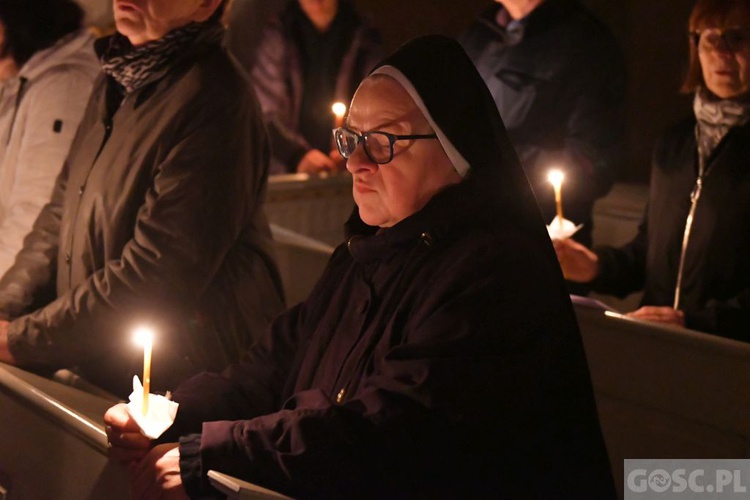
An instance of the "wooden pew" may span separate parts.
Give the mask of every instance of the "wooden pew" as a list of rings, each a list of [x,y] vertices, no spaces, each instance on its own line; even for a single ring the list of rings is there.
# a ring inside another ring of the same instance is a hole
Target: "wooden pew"
[[[352,179],[348,173],[327,175],[292,174],[272,176],[269,178],[268,189],[264,208],[269,222],[332,246],[340,244],[344,238],[343,225],[354,208],[352,193]]]
[[[333,251],[334,247],[295,232],[275,224],[271,224],[271,229],[275,244],[276,257],[285,292],[287,305],[292,306],[307,298],[314,285],[321,275]]]
[[[114,400],[91,394],[4,364],[0,364],[0,499],[40,499],[71,500],[126,499],[130,497],[126,469],[106,459],[107,445],[101,417]]]
[[[601,423],[620,497],[623,493],[623,460],[627,458],[750,458],[750,344],[685,329],[641,322],[591,308],[575,306],[585,346]]]
[[[80,381],[72,380],[98,393],[94,394],[0,363],[0,500],[34,500],[38,499],[63,500],[124,500],[130,498],[128,470],[124,467],[107,459],[107,443],[102,421],[103,413],[118,400],[112,397],[105,397],[101,391]],[[288,497],[214,471],[209,471],[211,482],[230,499],[257,500],[280,500]]]

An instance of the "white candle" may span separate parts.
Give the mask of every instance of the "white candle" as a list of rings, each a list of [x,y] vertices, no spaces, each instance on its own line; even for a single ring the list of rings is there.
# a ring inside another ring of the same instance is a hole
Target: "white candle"
[[[346,114],[347,108],[346,104],[342,102],[335,102],[332,106],[332,111],[335,117],[335,128],[342,127],[344,123],[344,118]]]
[[[150,389],[151,357],[154,333],[150,328],[144,327],[139,327],[135,332],[135,339],[138,344],[143,346],[144,352],[143,375],[143,381],[142,385],[143,389],[143,393],[142,414],[145,416],[148,412],[148,404]]]
[[[556,205],[556,210],[560,229],[563,229],[563,215],[561,197],[561,188],[564,177],[563,172],[557,169],[552,169],[548,174],[548,180],[553,186]]]

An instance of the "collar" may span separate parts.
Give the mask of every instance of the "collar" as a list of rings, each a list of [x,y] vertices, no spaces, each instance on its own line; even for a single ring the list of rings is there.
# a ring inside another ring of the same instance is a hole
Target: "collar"
[[[458,184],[449,186],[434,196],[423,209],[388,228],[379,228],[367,225],[361,221],[356,206],[345,226],[348,250],[356,262],[366,262],[385,259],[394,253],[406,251],[421,246],[427,249],[456,238],[474,227],[478,208],[473,186],[474,178],[468,178]]]
[[[578,4],[572,0],[545,0],[535,9],[522,19],[514,20],[508,16],[509,20],[505,26],[498,24],[498,17],[505,8],[497,3],[481,13],[479,17],[480,22],[494,31],[505,37],[512,34],[520,39],[526,37],[533,36],[551,29],[565,22],[565,19],[579,8]]]

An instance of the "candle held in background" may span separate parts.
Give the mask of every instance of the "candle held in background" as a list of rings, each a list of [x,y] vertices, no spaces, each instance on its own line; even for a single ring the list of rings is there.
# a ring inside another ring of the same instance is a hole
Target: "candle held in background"
[[[564,177],[563,172],[557,169],[552,169],[548,174],[548,181],[553,185],[558,221],[561,231],[563,228],[563,216],[561,196],[561,188]]]
[[[135,332],[135,339],[138,344],[143,346],[144,352],[143,375],[143,381],[142,385],[143,389],[143,393],[142,414],[145,416],[148,412],[148,404],[150,389],[150,382],[151,364],[152,348],[154,333],[150,328],[144,327],[139,327]]]
[[[334,115],[335,119],[334,123],[336,128],[344,126],[344,119],[346,114],[347,108],[346,104],[342,102],[335,102],[332,106],[332,111]]]

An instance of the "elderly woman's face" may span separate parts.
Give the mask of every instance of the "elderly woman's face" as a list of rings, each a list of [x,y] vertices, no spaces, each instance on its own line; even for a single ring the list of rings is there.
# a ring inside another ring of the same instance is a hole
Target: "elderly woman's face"
[[[750,92],[750,31],[750,27],[739,30],[728,30],[709,28],[701,30],[698,45],[698,52],[704,81],[708,90],[720,98],[725,99],[737,97]]]
[[[118,32],[127,37],[133,45],[141,45],[161,38],[172,30],[186,25],[192,22],[203,22],[211,16],[222,0],[113,0],[115,22]]]
[[[370,160],[360,144],[347,160],[347,168],[353,176],[353,194],[362,221],[372,226],[389,227],[422,209],[435,194],[447,186],[461,181],[437,139],[397,141],[394,145],[393,159],[388,163],[379,165]],[[388,77],[369,77],[361,84],[353,99],[346,127],[358,133],[380,131],[398,135],[431,134],[432,130],[412,99],[399,83]]]

